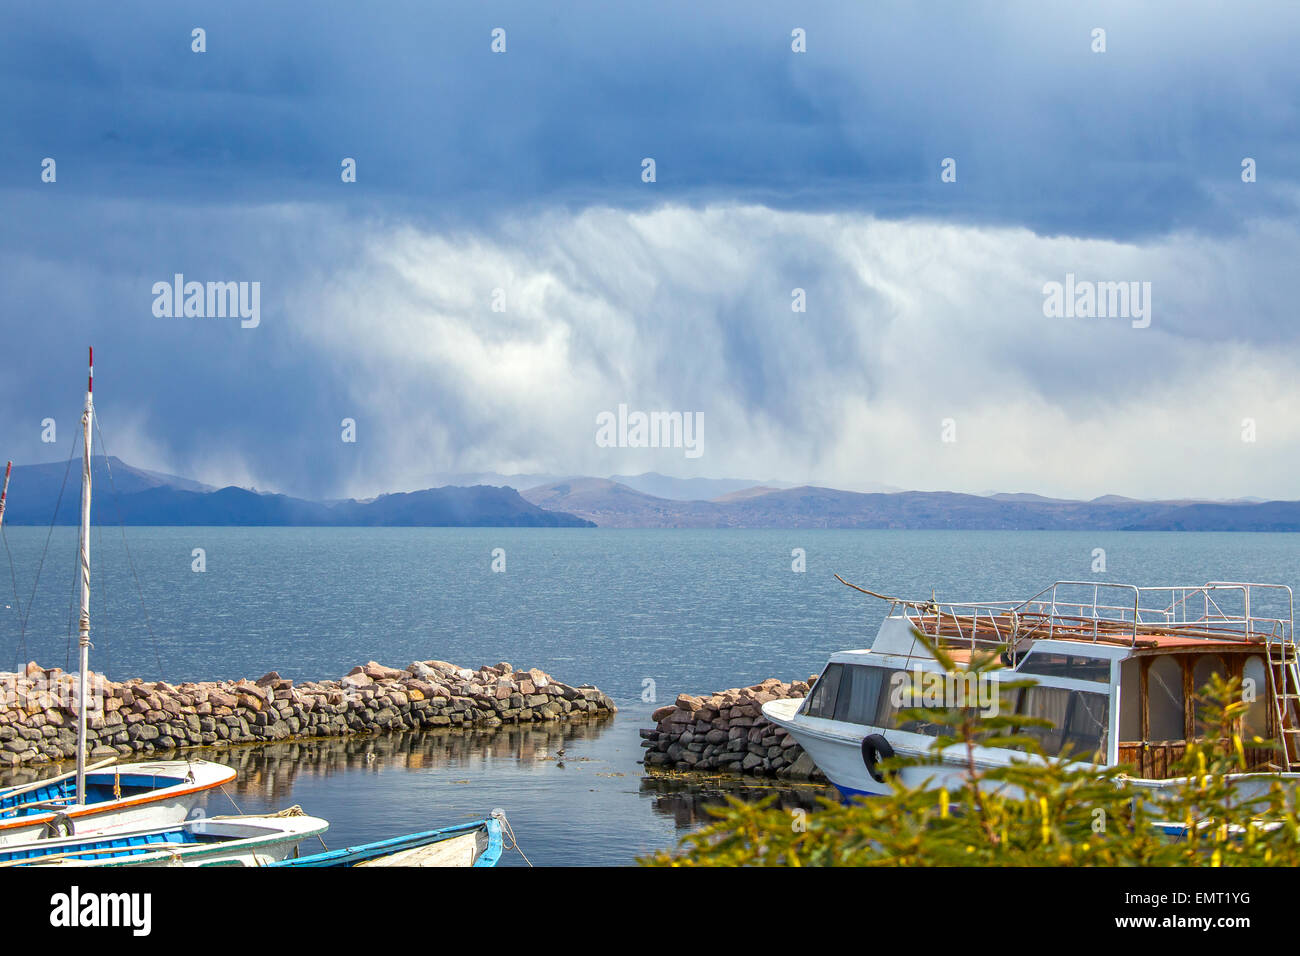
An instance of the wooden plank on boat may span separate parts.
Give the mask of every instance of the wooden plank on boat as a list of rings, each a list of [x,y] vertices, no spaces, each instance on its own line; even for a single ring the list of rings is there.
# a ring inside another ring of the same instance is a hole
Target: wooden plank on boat
[[[415,847],[359,863],[356,867],[471,867],[477,854],[479,833],[473,832],[423,846]]]

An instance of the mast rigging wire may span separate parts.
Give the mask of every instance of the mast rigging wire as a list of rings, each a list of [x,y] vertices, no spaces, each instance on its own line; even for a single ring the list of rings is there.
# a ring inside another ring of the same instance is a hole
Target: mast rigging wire
[[[80,439],[74,432],[74,440],[65,470],[65,474],[51,519],[46,539],[38,566],[27,608],[22,616],[20,632],[20,648],[16,647],[13,670],[17,670],[19,649],[24,658],[27,654],[27,647],[25,635],[37,588],[53,532],[59,513],[71,466]]]

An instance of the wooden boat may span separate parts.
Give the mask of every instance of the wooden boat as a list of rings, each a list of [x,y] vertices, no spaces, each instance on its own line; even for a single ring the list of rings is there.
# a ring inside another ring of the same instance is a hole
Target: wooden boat
[[[464,824],[410,834],[376,842],[294,858],[286,858],[268,865],[278,867],[456,867],[460,866],[491,867],[497,864],[503,849],[502,826],[503,815],[494,814],[488,818]]]
[[[206,761],[190,760],[128,763],[87,775],[88,657],[90,642],[90,543],[92,430],[93,420],[93,348],[89,354],[89,369],[83,416],[83,458],[79,555],[80,561],[79,662],[74,709],[77,717],[76,771],[32,784],[0,789],[0,848],[52,836],[68,836],[182,823],[205,792],[231,782],[237,774],[228,767]],[[1,495],[7,496],[9,468]]]
[[[788,730],[838,789],[847,796],[882,794],[890,787],[876,762],[889,756],[938,757],[937,763],[904,767],[898,772],[906,786],[961,787],[970,762],[985,770],[1026,759],[1020,751],[1002,747],[949,748],[935,756],[930,745],[946,729],[905,720],[898,688],[930,681],[938,688],[953,678],[921,647],[918,631],[961,664],[975,652],[1002,649],[1005,669],[987,675],[992,681],[1033,679],[1037,685],[1015,691],[1016,713],[1051,721],[1052,728],[1033,731],[1047,756],[1068,753],[1079,762],[1131,768],[1130,784],[1157,796],[1179,786],[1178,764],[1190,741],[1206,738],[1204,717],[1196,693],[1214,675],[1240,679],[1255,692],[1237,730],[1245,742],[1246,771],[1226,777],[1242,797],[1254,797],[1278,781],[1290,788],[1300,783],[1300,655],[1295,640],[1292,590],[1286,585],[1220,581],[1192,586],[1139,587],[1116,583],[1060,581],[1024,601],[966,603],[904,600],[848,585],[891,604],[871,647],[834,653],[807,698],[774,700],[761,705],[765,717]],[[991,702],[999,697],[995,687],[986,694]]]
[[[303,840],[321,835],[329,826],[325,820],[298,813],[291,815],[260,816],[254,815],[200,818],[169,826],[46,840],[0,849],[0,867],[57,866],[80,867],[169,866],[201,867],[212,866],[266,866],[293,854]]]
[[[74,773],[0,790],[0,848],[53,837],[107,833],[183,822],[205,792],[235,780],[236,773],[224,765],[202,760],[176,760],[100,765],[88,768],[81,791],[77,789]]]

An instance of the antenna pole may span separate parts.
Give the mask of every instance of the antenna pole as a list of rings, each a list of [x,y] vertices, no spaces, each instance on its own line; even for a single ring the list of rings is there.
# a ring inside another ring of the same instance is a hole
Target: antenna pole
[[[91,485],[91,458],[93,411],[93,347],[89,352],[89,374],[82,422],[84,434],[80,540],[79,556],[80,572],[78,711],[78,728],[76,766],[76,798],[81,804],[86,804],[85,775],[87,716],[87,683],[89,639],[90,551]]]

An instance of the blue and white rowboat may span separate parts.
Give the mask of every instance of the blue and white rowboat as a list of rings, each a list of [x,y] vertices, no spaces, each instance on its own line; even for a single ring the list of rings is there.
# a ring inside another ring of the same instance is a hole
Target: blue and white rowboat
[[[203,759],[127,763],[88,768],[84,775],[84,793],[78,794],[74,772],[30,784],[0,789],[0,848],[51,837],[108,833],[180,824],[206,792],[235,780],[235,770]]]

